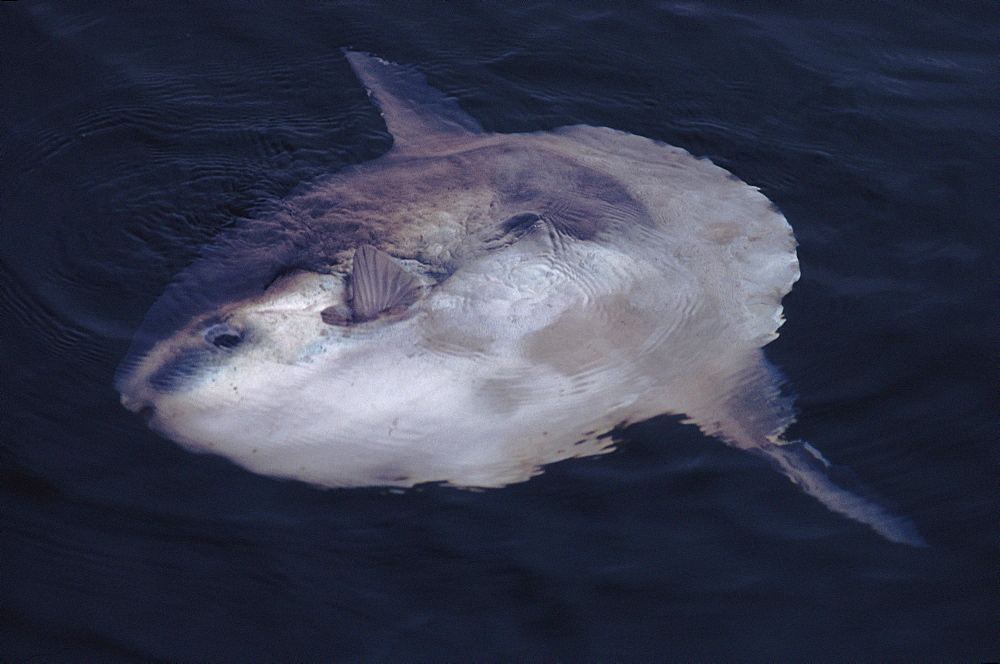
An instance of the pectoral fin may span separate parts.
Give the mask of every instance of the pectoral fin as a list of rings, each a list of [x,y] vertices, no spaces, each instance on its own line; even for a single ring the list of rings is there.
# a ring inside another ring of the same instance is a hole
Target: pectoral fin
[[[392,256],[370,245],[361,245],[356,249],[349,287],[349,293],[354,322],[361,322],[373,319],[384,313],[394,313],[404,310],[416,301],[420,292],[420,282],[415,276],[402,267]]]

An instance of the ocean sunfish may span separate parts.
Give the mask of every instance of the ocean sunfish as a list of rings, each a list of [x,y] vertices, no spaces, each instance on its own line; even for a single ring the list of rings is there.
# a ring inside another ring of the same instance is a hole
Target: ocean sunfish
[[[911,523],[831,481],[824,457],[807,444],[781,439],[792,418],[791,401],[780,393],[781,377],[760,352],[782,323],[781,300],[799,276],[795,240],[788,222],[762,194],[723,169],[670,145],[608,128],[577,126],[524,134],[491,134],[414,70],[353,51],[346,57],[379,109],[395,143],[382,157],[343,169],[280,203],[268,214],[223,233],[168,287],[146,316],[115,379],[124,406],[145,415],[152,429],[193,450],[223,455],[251,471],[332,487],[414,485],[434,481],[462,487],[497,487],[526,480],[552,461],[607,452],[615,428],[665,413],[680,414],[707,434],[766,457],[794,482],[835,511],[869,525],[891,541],[923,543]]]

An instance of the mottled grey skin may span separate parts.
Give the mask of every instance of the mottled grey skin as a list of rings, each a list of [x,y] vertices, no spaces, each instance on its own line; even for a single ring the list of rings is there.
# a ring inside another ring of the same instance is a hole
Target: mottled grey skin
[[[462,262],[517,241],[523,234],[544,225],[573,239],[591,240],[633,232],[638,228],[654,226],[645,207],[609,176],[545,150],[516,135],[457,153],[429,157],[395,153],[339,171],[303,195],[286,200],[263,221],[250,220],[216,240],[204,253],[204,257],[172,284],[147,316],[119,373],[126,374],[151,346],[200,316],[203,328],[214,323],[222,307],[260,292],[274,279],[295,269],[348,275],[354,250],[360,243],[375,246],[399,258],[415,261],[413,268],[435,282],[447,278]],[[453,209],[459,214],[438,224],[427,214],[429,197],[434,202],[432,213],[443,208],[440,185],[444,181],[457,202]],[[455,233],[456,222],[463,232]]]

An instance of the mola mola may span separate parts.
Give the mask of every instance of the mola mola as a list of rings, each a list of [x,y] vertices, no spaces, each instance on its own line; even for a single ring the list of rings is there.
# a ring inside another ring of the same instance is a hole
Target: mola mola
[[[920,537],[909,522],[831,481],[824,458],[809,445],[781,439],[792,418],[791,401],[780,393],[781,377],[761,353],[782,322],[781,300],[799,276],[794,237],[787,221],[760,192],[710,162],[660,142],[607,128],[575,126],[524,134],[491,134],[414,70],[351,51],[346,58],[375,101],[395,142],[382,157],[344,169],[277,204],[271,214],[223,233],[169,286],[142,323],[115,380],[124,406],[147,416],[151,428],[191,449],[223,455],[251,471],[332,487],[413,485],[434,481],[462,487],[497,487],[526,480],[550,462],[609,451],[615,428],[666,413],[677,414],[728,444],[763,455],[794,482],[834,511],[863,522],[891,540],[919,545]]]

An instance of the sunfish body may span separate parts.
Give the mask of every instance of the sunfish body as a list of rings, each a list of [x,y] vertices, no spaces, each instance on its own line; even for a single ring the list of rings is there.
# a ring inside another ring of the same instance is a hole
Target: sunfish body
[[[791,418],[790,402],[779,393],[780,377],[760,352],[782,323],[781,300],[800,276],[791,227],[762,194],[719,167],[672,146],[607,128],[575,126],[528,134],[491,134],[412,70],[351,51],[346,56],[378,106],[395,141],[390,152],[375,160],[344,169],[283,203],[266,220],[249,222],[218,238],[151,308],[118,372],[117,383],[125,407],[145,414],[154,430],[192,449],[223,455],[252,471],[330,486],[403,486],[436,481],[464,487],[497,487],[528,479],[551,461],[606,452],[613,428],[664,413],[682,414],[706,433],[740,448],[761,453],[802,488],[834,510],[869,525],[891,540],[917,544],[922,540],[909,523],[830,481],[823,458],[808,445],[781,440]]]

